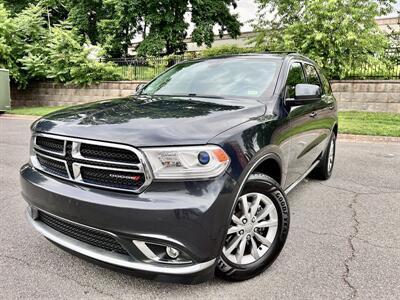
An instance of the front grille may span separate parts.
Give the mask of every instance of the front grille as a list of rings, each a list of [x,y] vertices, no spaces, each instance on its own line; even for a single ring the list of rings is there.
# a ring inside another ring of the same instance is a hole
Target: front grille
[[[83,157],[92,159],[123,163],[131,163],[136,164],[140,162],[136,154],[128,150],[116,148],[100,146],[91,144],[82,143],[80,148],[80,152]]]
[[[85,167],[81,167],[81,175],[84,182],[110,187],[122,189],[134,190],[141,186],[144,182],[144,176],[138,175],[137,173],[129,172],[122,172],[110,170],[97,169],[93,168]]]
[[[37,154],[37,158],[39,162],[44,169],[46,171],[55,175],[67,178],[69,177],[68,174],[65,163],[60,161],[48,158],[48,157]]]
[[[129,255],[127,251],[111,236],[107,234],[97,230],[89,228],[65,221],[61,219],[55,217],[41,211],[39,211],[39,215],[38,219],[45,224],[51,228],[65,235],[80,241],[105,250],[118,253],[120,254]]]
[[[45,150],[57,153],[63,153],[64,147],[64,141],[60,139],[57,139],[49,138],[41,136],[37,136],[35,141],[36,145]]]
[[[89,141],[71,138],[54,136],[50,135],[38,134],[34,138],[32,163],[38,169],[54,176],[68,179],[83,184],[104,188],[135,192],[139,192],[147,186],[149,176],[145,174],[146,167],[142,163],[141,153],[132,147],[109,143]]]

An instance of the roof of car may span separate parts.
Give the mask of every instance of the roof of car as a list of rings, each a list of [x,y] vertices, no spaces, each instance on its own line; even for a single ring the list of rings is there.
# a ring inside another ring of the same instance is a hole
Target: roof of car
[[[253,53],[231,54],[227,54],[216,56],[209,57],[205,57],[194,59],[195,61],[198,60],[206,60],[211,59],[228,58],[249,57],[260,58],[258,57],[273,58],[279,58],[283,59],[288,58],[295,58],[314,63],[312,60],[305,56],[299,53],[290,51],[284,51],[280,52],[276,51],[278,52],[269,52]]]

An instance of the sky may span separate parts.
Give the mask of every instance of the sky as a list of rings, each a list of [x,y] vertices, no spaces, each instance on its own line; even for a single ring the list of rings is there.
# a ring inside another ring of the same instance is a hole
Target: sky
[[[237,1],[238,6],[235,11],[239,14],[239,19],[241,23],[244,23],[241,30],[243,32],[251,31],[252,29],[250,25],[251,24],[245,23],[254,18],[256,17],[257,10],[257,6],[254,0],[238,0],[238,3]]]
[[[400,8],[400,0],[398,0],[396,4],[395,5],[395,11],[388,16],[394,16],[392,17],[399,16]]]

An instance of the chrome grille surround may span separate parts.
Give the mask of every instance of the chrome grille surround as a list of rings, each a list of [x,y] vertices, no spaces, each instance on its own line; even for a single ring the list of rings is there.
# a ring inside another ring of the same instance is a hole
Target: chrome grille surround
[[[33,167],[38,170],[47,174],[64,179],[85,185],[99,187],[106,189],[125,191],[136,193],[140,193],[150,184],[153,179],[152,173],[148,163],[143,153],[139,150],[133,147],[127,145],[105,142],[76,138],[66,137],[57,135],[41,133],[34,133],[32,136],[32,143],[30,156]],[[93,169],[97,169],[131,173],[136,173],[144,176],[144,181],[142,185],[136,189],[127,189],[108,186],[85,182],[81,175],[81,167],[89,167]],[[79,147],[83,144],[97,145],[99,146],[126,150],[135,154],[140,162],[136,164],[124,162],[88,158],[81,155]],[[37,155],[45,157],[49,159],[64,163],[68,177],[61,176],[51,172],[39,163]],[[36,144],[36,137],[62,140],[64,141],[62,153],[43,148]],[[68,159],[72,160],[71,169],[68,165],[67,158],[67,143],[72,143],[71,157]]]

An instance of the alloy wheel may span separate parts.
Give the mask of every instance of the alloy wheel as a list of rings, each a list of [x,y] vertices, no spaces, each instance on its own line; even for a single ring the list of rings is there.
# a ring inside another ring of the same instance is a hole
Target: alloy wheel
[[[277,234],[278,224],[278,215],[277,210],[272,200],[265,195],[260,193],[248,193],[239,198],[235,208],[227,234],[226,240],[223,249],[223,253],[227,259],[233,263],[241,265],[253,263],[258,260],[266,254],[270,248]]]
[[[335,141],[333,138],[330,143],[330,145],[328,157],[328,172],[330,173],[333,167],[335,151]]]

